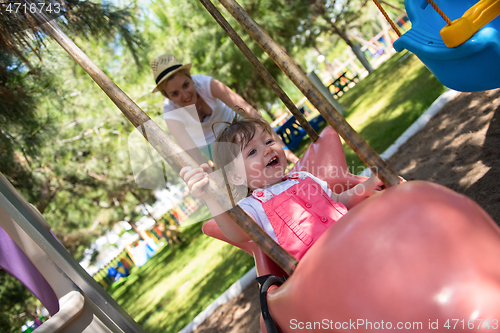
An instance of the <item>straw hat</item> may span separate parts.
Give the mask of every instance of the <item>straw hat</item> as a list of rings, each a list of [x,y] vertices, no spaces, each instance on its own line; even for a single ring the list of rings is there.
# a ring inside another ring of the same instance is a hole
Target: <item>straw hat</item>
[[[185,69],[189,71],[192,65],[190,64],[183,65],[171,54],[166,53],[158,57],[151,61],[150,66],[152,68],[155,80],[157,85],[152,92],[153,93],[160,91],[159,86],[169,77],[175,74],[179,71]]]

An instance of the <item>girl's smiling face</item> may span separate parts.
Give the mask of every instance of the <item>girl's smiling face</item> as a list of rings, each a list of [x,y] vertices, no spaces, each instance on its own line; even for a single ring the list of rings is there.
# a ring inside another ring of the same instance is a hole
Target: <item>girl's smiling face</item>
[[[287,161],[283,149],[275,142],[273,137],[260,126],[256,126],[255,133],[252,139],[248,142],[246,146],[242,147],[242,154],[244,170],[241,170],[242,166],[237,168],[230,178],[233,183],[237,185],[241,185],[245,184],[252,190],[259,188],[265,188],[280,182],[285,174],[287,166]],[[238,176],[239,175],[246,175],[246,180]]]
[[[193,80],[184,73],[176,73],[173,78],[166,81],[163,89],[167,95],[167,97],[178,105],[182,107],[195,104],[197,100],[197,93],[195,89]]]

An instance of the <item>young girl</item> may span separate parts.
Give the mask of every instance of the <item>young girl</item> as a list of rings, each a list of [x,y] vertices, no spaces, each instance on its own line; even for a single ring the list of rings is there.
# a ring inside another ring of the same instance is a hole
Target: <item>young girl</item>
[[[245,187],[247,196],[236,203],[280,245],[292,255],[299,260],[322,233],[341,218],[351,208],[361,201],[383,188],[383,183],[374,175],[364,182],[357,185],[351,189],[338,194],[334,193],[327,187],[327,183],[306,172],[295,172],[286,174],[287,162],[283,149],[274,141],[272,129],[267,122],[257,119],[245,119],[234,122],[221,133],[217,139],[216,143],[233,143],[233,145],[221,144],[214,147],[214,156],[216,168],[229,165],[241,154],[243,162],[226,171],[226,178],[232,187]],[[221,208],[216,201],[207,194],[203,187],[208,184],[208,165],[204,164],[199,168],[184,167],[179,174],[185,181],[194,197],[204,200],[224,235],[234,242],[248,241],[249,238],[234,222]],[[229,145],[238,149],[228,149]]]

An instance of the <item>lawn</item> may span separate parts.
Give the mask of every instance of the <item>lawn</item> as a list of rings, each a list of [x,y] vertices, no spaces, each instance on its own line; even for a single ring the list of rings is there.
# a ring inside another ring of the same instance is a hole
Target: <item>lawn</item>
[[[354,87],[346,92],[339,100],[346,111],[345,117],[348,122],[368,143],[376,152],[381,153],[391,145],[447,88],[440,83],[420,61],[415,55],[406,51],[396,54],[382,65],[373,73],[361,81]],[[358,174],[365,166],[354,152],[344,142],[344,147],[347,162],[351,173]],[[297,151],[298,156],[301,156],[310,143],[310,139],[304,139]]]
[[[194,223],[183,228],[190,241],[175,252],[169,247],[164,247],[142,267],[134,269],[129,279],[115,289],[110,288],[107,292],[149,333],[163,332],[170,333],[177,332],[181,329],[253,266],[253,259],[244,252],[232,246],[205,236],[201,232],[201,223]],[[395,141],[432,103],[441,94],[446,90],[414,55],[405,52],[395,55],[370,75],[344,94],[339,100],[347,111],[345,116],[347,120],[377,152],[381,153]],[[351,150],[345,145],[346,157],[352,173],[357,173],[363,164]],[[300,158],[310,142],[308,138],[304,139],[296,153]],[[199,221],[206,208],[201,208],[195,215],[191,216],[190,220]]]
[[[181,229],[189,237],[189,242],[174,252],[169,246],[165,246],[142,267],[134,269],[127,281],[115,289],[109,287],[108,292],[148,333],[165,332],[178,332],[211,303],[231,285],[247,272],[254,264],[252,257],[245,252],[230,245],[203,235],[201,231],[202,223],[195,223]]]

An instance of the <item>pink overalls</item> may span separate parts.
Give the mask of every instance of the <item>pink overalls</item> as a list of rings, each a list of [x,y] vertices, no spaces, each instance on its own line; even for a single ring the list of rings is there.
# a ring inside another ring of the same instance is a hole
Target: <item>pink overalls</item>
[[[252,196],[260,201],[281,246],[299,261],[305,253],[314,242],[332,225],[347,213],[347,209],[342,203],[338,203],[331,199],[316,181],[301,172],[286,175],[283,179],[296,179],[300,181],[283,192],[276,196],[269,191],[264,189],[258,189],[252,192]]]

